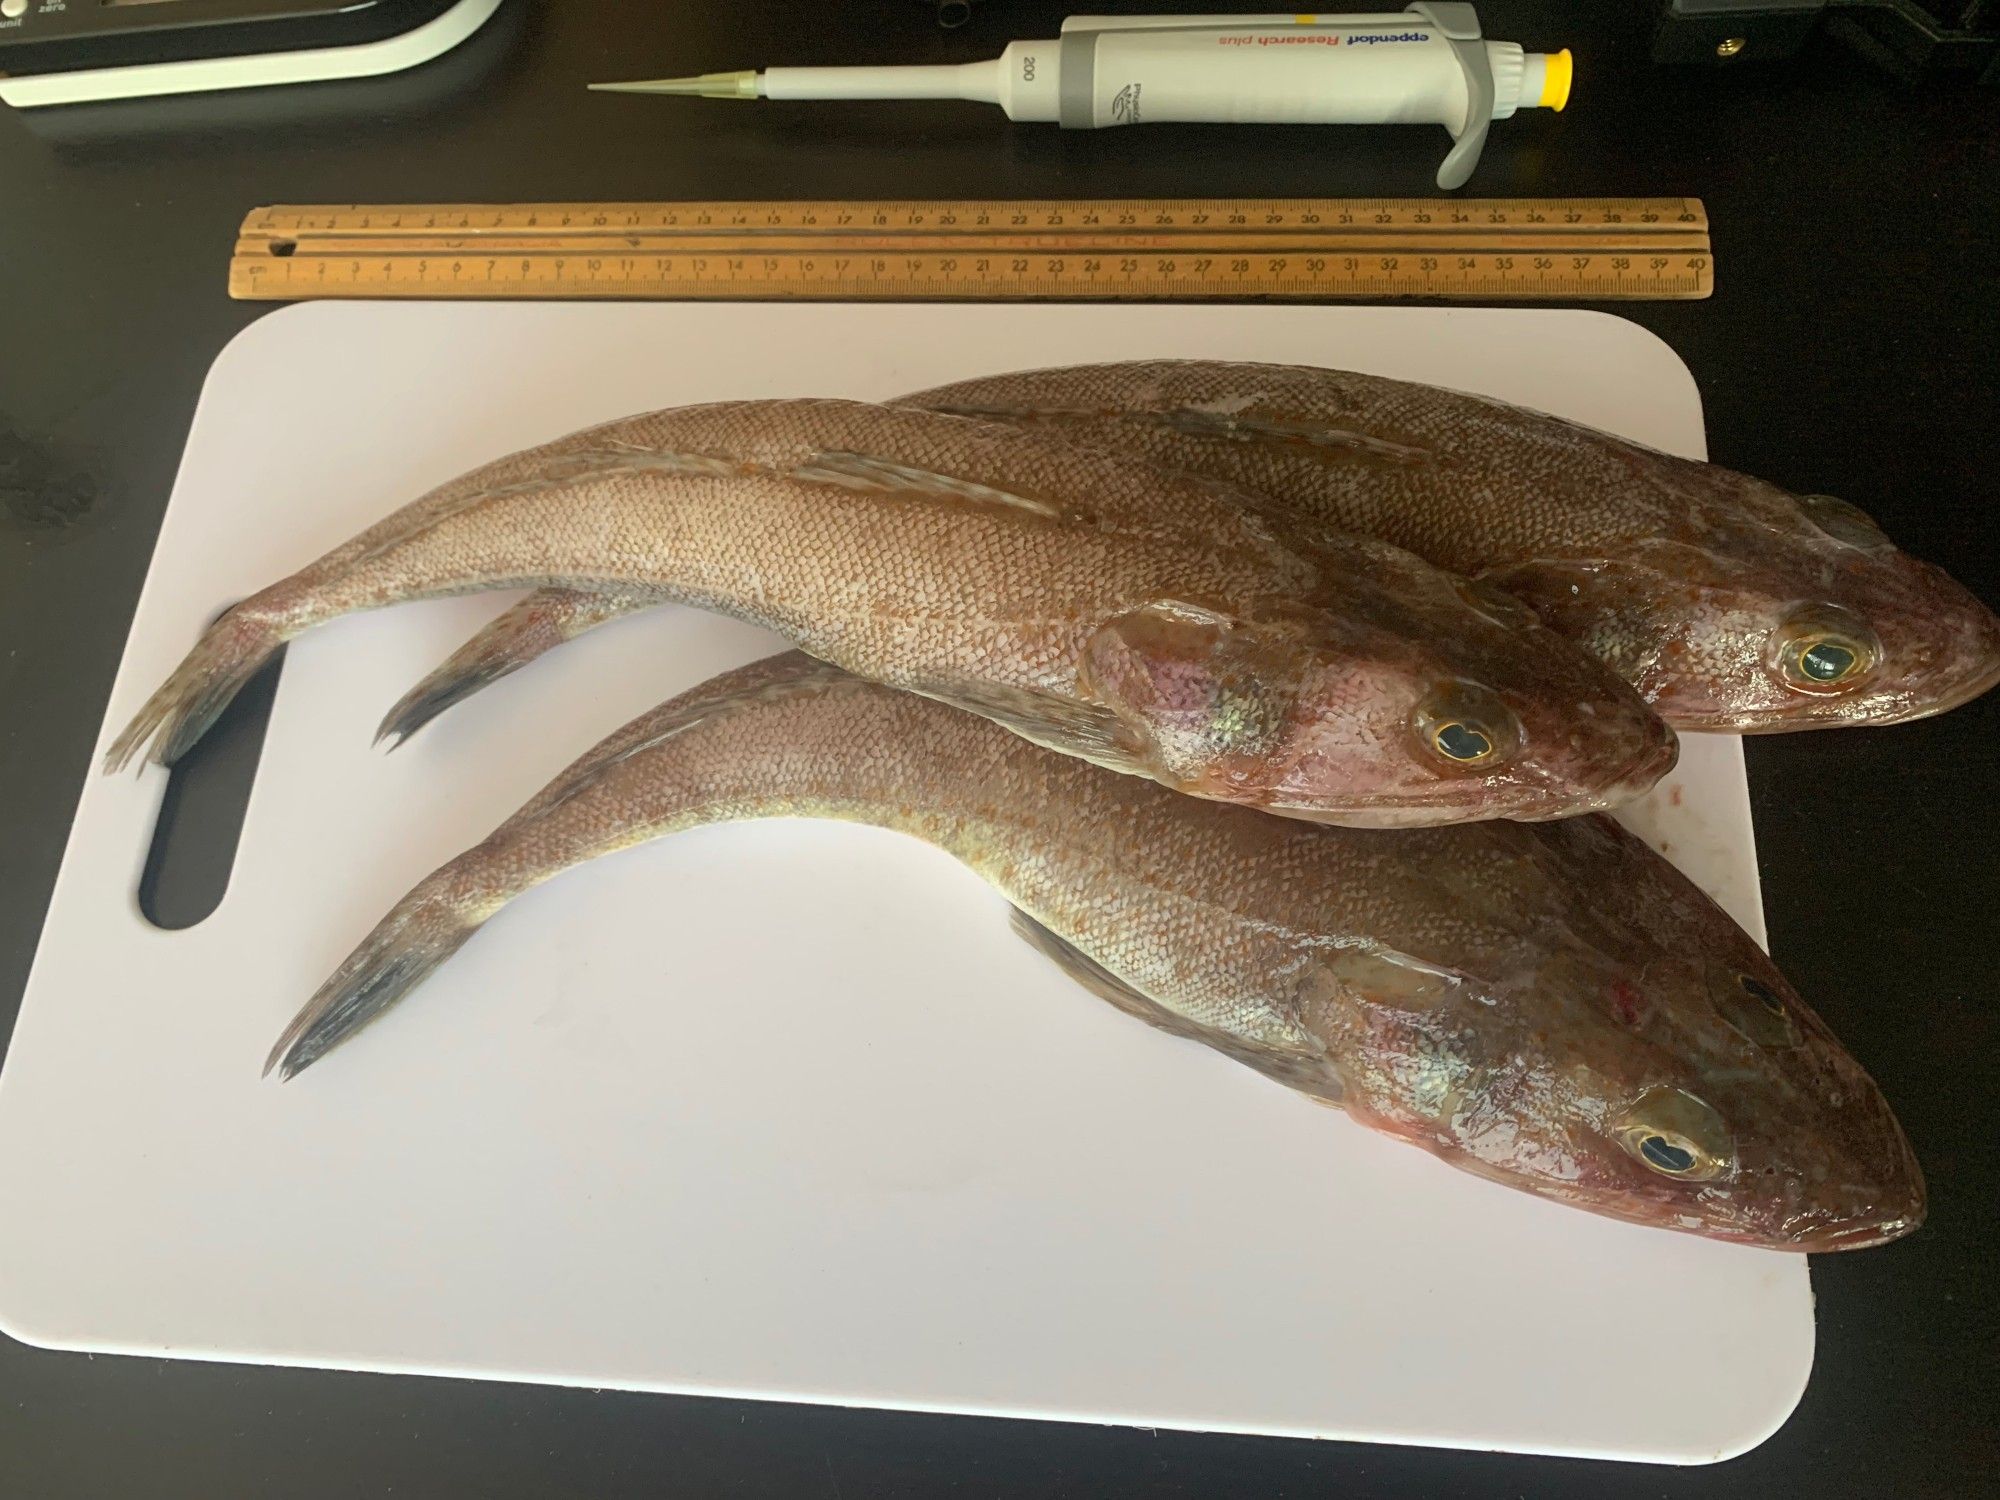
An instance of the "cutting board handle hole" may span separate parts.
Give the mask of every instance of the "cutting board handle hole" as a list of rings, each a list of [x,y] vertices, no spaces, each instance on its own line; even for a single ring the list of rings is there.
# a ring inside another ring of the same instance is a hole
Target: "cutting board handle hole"
[[[222,902],[231,875],[284,658],[283,648],[248,682],[203,738],[170,770],[138,888],[140,913],[155,927],[176,931],[193,927],[208,918]]]

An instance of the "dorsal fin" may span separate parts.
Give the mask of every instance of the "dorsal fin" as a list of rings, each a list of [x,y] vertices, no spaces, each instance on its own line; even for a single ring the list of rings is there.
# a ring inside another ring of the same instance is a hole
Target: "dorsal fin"
[[[1066,523],[1089,523],[1089,514],[1075,506],[999,488],[959,476],[858,452],[831,451],[821,453],[788,471],[791,478],[835,484],[852,489],[958,502],[975,506],[1031,514]]]
[[[858,680],[842,669],[794,650],[725,674],[637,718],[566,768],[513,817],[510,823],[538,816],[573,798],[610,769],[690,729],[736,709],[819,692]]]
[[[1438,457],[1431,449],[1325,423],[1243,415],[1244,408],[1174,406],[1154,408],[1074,407],[955,402],[933,403],[917,398],[923,410],[1022,427],[1043,424],[1061,427],[1066,437],[1088,444],[1090,428],[1118,422],[1148,423],[1198,436],[1216,437],[1246,442],[1263,439],[1328,451],[1328,457],[1342,456],[1399,465],[1434,464]]]
[[[1273,440],[1393,465],[1428,465],[1436,462],[1436,455],[1429,449],[1321,423],[1246,416],[1240,413],[1211,412],[1186,407],[1134,414],[1194,434],[1243,440]]]
[[[498,500],[572,485],[607,474],[645,470],[687,475],[731,476],[745,471],[738,460],[708,454],[650,450],[620,439],[606,439],[601,446],[570,449],[548,457],[531,476],[470,491],[431,509],[401,528],[382,528],[382,535],[346,560],[348,567],[367,562],[459,515]]]

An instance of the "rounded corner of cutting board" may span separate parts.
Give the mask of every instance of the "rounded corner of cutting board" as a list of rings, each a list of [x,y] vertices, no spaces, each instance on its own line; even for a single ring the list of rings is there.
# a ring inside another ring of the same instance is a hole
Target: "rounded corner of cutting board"
[[[1806,1284],[1798,1321],[1798,1345],[1786,1381],[1772,1384],[1769,1401],[1733,1436],[1717,1444],[1713,1453],[1693,1462],[1718,1465],[1758,1449],[1782,1432],[1806,1396],[1806,1386],[1812,1382],[1812,1369],[1820,1351],[1820,1326],[1808,1270],[1803,1263],[1800,1269]]]
[[[1751,1421],[1716,1438],[1713,1450],[1671,1460],[1689,1467],[1709,1466],[1734,1460],[1754,1451],[1779,1433],[1788,1424],[1802,1402],[1816,1358],[1817,1330],[1809,1292],[1803,1322],[1803,1338],[1796,1365],[1787,1382],[1769,1390],[1769,1403],[1753,1414],[1736,1413],[1740,1416],[1752,1415]]]
[[[1635,1450],[1602,1456],[1623,1456],[1688,1467],[1702,1467],[1734,1460],[1760,1447],[1787,1426],[1804,1398],[1817,1357],[1816,1298],[1811,1286],[1809,1257],[1749,1248],[1740,1253],[1779,1262],[1766,1285],[1767,1296],[1784,1298],[1784,1309],[1769,1320],[1757,1339],[1765,1373],[1757,1383],[1731,1390],[1726,1398],[1689,1424],[1672,1447],[1649,1456]],[[1729,1360],[1729,1350],[1719,1350],[1716,1357]]]
[[[60,1294],[51,1303],[26,1273],[9,1264],[8,1243],[0,1238],[0,1335],[29,1347],[57,1352],[98,1351],[105,1347],[87,1331],[61,1322],[44,1323],[39,1320],[48,1315],[52,1306],[60,1307]]]
[[[332,299],[281,304],[256,316],[230,337],[211,363],[204,382],[204,392],[234,379],[236,364],[256,361],[265,356],[267,344],[278,357],[288,359],[293,355],[295,338],[311,338],[316,324],[330,322],[337,327],[353,315],[344,312],[349,305]]]
[[[1702,405],[1702,387],[1680,352],[1645,324],[1603,308],[1501,308],[1502,316],[1531,316],[1557,331],[1564,323],[1593,331],[1582,341],[1630,360],[1658,384],[1651,397],[1663,403],[1671,397],[1687,405],[1676,417],[1703,444],[1699,451],[1681,455],[1685,458],[1706,458],[1706,422]]]
[[[1670,380],[1686,403],[1693,431],[1699,434],[1705,427],[1703,403],[1699,385],[1692,370],[1671,343],[1651,329],[1627,316],[1602,309],[1560,309],[1548,314],[1559,318],[1591,323],[1606,330],[1604,341],[1610,347],[1622,340],[1629,344],[1633,358],[1656,366],[1662,381]],[[1663,397],[1666,393],[1663,388],[1658,394]]]

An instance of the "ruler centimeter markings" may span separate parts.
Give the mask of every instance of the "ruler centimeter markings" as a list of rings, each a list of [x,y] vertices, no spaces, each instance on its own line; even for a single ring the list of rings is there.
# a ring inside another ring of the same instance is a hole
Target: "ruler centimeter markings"
[[[240,299],[386,298],[687,299],[1123,299],[1427,297],[1491,300],[1693,299],[1712,292],[1713,264],[1705,212],[1698,199],[1433,199],[976,200],[289,206],[258,209],[245,218],[230,265],[230,295]]]

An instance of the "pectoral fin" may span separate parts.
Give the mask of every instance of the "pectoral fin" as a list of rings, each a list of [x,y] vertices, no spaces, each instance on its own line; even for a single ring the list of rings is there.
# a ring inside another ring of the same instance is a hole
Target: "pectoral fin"
[[[1144,745],[1115,711],[1101,705],[1038,689],[977,682],[924,684],[915,691],[988,718],[1031,741],[1121,773],[1149,776],[1153,773],[1143,760]]]
[[[1016,907],[1010,919],[1015,932],[1083,987],[1119,1009],[1165,1032],[1204,1044],[1301,1093],[1325,1103],[1339,1105],[1342,1098],[1341,1082],[1323,1057],[1280,1049],[1248,1041],[1198,1024],[1153,1001],[1053,931]]]

